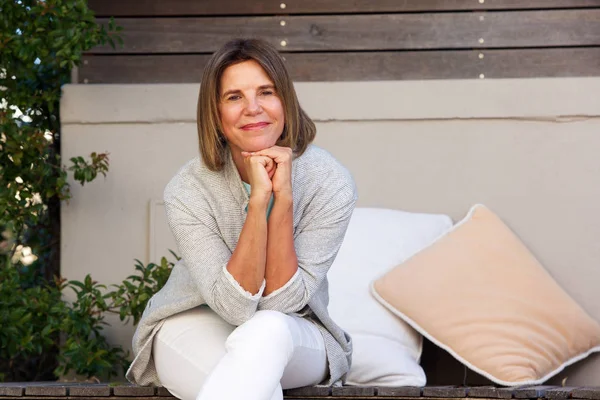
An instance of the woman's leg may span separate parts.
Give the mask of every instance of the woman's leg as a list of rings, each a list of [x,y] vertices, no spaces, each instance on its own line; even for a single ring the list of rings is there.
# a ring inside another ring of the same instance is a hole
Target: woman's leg
[[[169,317],[155,336],[153,344],[153,356],[158,376],[163,386],[177,398],[185,400],[194,400],[207,377],[225,354],[225,342],[235,327],[227,323],[213,311],[207,307],[197,307],[195,308]]]
[[[247,400],[282,400],[282,387],[289,388],[317,384],[326,378],[328,372],[325,348],[322,335],[314,325],[304,319],[290,316],[274,311],[258,311],[251,319],[234,330],[225,343],[226,353],[206,380],[196,400],[237,400],[243,398]]]
[[[286,366],[281,379],[281,385],[283,389],[288,389],[319,384],[329,376],[329,371],[324,341],[321,333],[315,325],[305,319],[298,317],[293,317],[287,316],[296,323],[291,325],[291,332],[294,338],[295,349],[292,357]]]

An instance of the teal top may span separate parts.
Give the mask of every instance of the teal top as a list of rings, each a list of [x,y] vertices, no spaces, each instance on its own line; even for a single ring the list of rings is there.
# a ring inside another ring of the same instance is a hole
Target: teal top
[[[271,195],[268,206],[266,215],[268,220],[272,207],[274,198],[272,193]],[[245,188],[249,195],[251,192],[251,185],[243,181],[242,182]],[[246,207],[246,212],[247,210],[247,205]]]

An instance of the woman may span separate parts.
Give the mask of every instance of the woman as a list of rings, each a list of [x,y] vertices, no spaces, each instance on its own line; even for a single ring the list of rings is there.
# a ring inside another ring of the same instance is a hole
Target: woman
[[[327,311],[328,297],[327,273],[341,245],[356,199],[356,190],[350,174],[330,154],[310,144],[315,136],[315,125],[301,108],[282,59],[274,47],[261,40],[235,40],[226,44],[213,55],[205,68],[198,101],[198,133],[201,157],[189,161],[166,186],[164,198],[168,221],[183,259],[174,266],[167,284],[150,300],[134,336],[133,347],[136,356],[127,374],[129,380],[141,385],[163,385],[177,398],[207,400],[269,400],[282,399],[282,389],[319,384],[340,384],[349,370],[352,350],[350,337],[332,321]]]

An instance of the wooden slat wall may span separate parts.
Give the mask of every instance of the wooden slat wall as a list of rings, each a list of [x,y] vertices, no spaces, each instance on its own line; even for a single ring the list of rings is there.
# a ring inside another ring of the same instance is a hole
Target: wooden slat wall
[[[280,15],[301,14],[381,13],[398,12],[423,12],[467,10],[538,9],[600,7],[600,0],[440,0],[290,0],[272,1],[257,0],[251,1],[245,0],[95,0],[89,0],[89,6],[95,10],[97,16],[171,16],[175,15],[194,16],[217,15],[247,15],[270,14]]]
[[[203,67],[211,52],[233,37],[260,37],[270,41],[284,54],[293,78],[302,81],[428,79],[461,79],[580,76],[600,76],[600,0],[297,0],[291,2],[266,0],[227,0],[213,1],[183,0],[89,0],[90,5],[102,22],[112,15],[123,28],[124,47],[114,50],[108,47],[98,47],[86,54],[77,81],[87,83],[140,83],[199,82]]]

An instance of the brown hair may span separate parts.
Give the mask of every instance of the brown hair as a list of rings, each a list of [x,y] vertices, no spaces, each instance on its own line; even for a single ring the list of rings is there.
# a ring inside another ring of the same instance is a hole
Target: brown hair
[[[205,164],[210,170],[217,171],[221,170],[225,161],[225,154],[227,143],[223,135],[220,121],[218,104],[220,95],[220,83],[222,75],[226,68],[232,65],[249,60],[254,60],[262,67],[274,84],[276,92],[281,99],[284,111],[285,124],[277,145],[292,148],[296,156],[300,156],[314,139],[316,132],[315,124],[300,107],[294,87],[282,58],[274,47],[266,41],[258,39],[235,39],[228,42],[213,54],[204,69],[200,89],[197,108],[197,124],[200,152]]]

